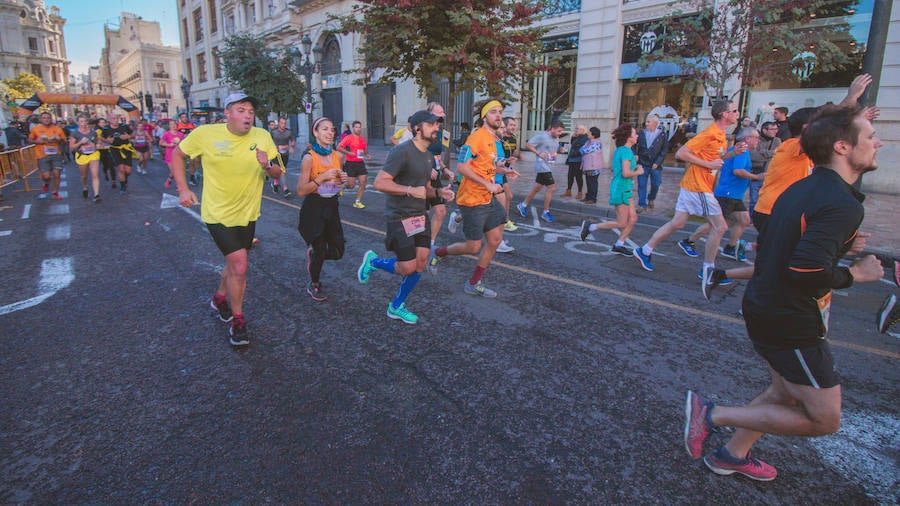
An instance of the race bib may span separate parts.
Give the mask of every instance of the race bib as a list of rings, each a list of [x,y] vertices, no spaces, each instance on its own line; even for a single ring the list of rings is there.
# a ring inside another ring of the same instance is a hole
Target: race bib
[[[52,146],[45,146],[44,149],[44,153],[47,155],[54,155],[59,153],[58,149],[56,147]]]
[[[356,155],[359,158],[363,158],[365,154],[365,151],[363,150],[357,150]]]
[[[146,145],[146,141],[147,141],[146,137],[135,137],[134,141],[135,145],[142,146]]]
[[[289,151],[289,147],[287,146],[278,146],[278,152],[282,154],[284,154],[288,152]]]
[[[94,153],[96,149],[94,145],[85,145],[80,148],[80,152],[83,154],[89,154]]]
[[[400,221],[408,238],[425,231],[426,223],[425,216],[413,216]]]
[[[832,293],[830,290],[826,295],[816,300],[824,330],[823,335],[820,337],[824,338],[828,331],[830,314],[830,309],[832,297]]]
[[[329,181],[321,184],[317,188],[317,192],[320,196],[328,198],[334,197],[340,193],[342,189],[342,183],[338,182],[333,182]]]
[[[548,153],[547,160],[548,163],[555,163],[557,159],[557,155],[554,153]]]

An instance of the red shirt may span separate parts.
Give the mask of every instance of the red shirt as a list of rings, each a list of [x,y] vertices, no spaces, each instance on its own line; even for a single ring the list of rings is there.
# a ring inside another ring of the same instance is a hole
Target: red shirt
[[[367,148],[367,144],[364,137],[351,134],[346,136],[340,142],[338,146],[350,152],[347,156],[347,161],[354,162],[359,162],[363,161],[363,157]]]

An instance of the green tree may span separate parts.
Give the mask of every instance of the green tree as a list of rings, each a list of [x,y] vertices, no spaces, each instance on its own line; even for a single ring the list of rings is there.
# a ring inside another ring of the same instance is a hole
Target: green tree
[[[377,83],[385,84],[397,79],[415,79],[422,97],[434,93],[438,82],[445,78],[449,83],[449,104],[444,104],[449,121],[454,117],[454,100],[462,91],[474,91],[508,99],[516,96],[522,85],[546,67],[538,64],[535,57],[542,50],[541,39],[547,29],[533,26],[534,21],[540,17],[540,3],[520,0],[358,0],[352,13],[336,18],[343,33],[360,33],[362,41],[359,50],[363,66],[350,71],[364,74],[357,84],[367,84],[377,69],[383,72]]]
[[[824,13],[833,2],[825,0],[688,0],[678,0],[670,4],[673,10],[653,27],[657,39],[653,50],[642,55],[638,65],[644,71],[656,62],[675,63],[681,67],[684,73],[671,79],[691,81],[704,87],[708,97],[725,97],[725,88],[730,79],[739,78],[742,89],[748,89],[764,81],[790,79],[801,81],[810,77],[810,68],[816,73],[826,73],[840,69],[849,62],[848,54],[833,41],[846,37],[848,25],[832,24],[810,27],[811,13]]]
[[[42,79],[33,74],[26,72],[22,72],[15,77],[3,79],[2,81],[6,88],[11,100],[20,100],[29,98],[36,93],[47,91]]]
[[[287,50],[270,49],[262,38],[252,34],[236,34],[225,39],[218,52],[222,68],[223,80],[261,101],[255,112],[260,120],[265,121],[270,111],[282,115],[297,112],[304,100],[306,88],[297,75]]]

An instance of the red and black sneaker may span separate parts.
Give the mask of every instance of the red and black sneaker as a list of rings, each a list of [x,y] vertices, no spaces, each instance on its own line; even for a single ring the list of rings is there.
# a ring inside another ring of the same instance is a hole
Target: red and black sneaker
[[[777,471],[773,466],[754,458],[748,453],[746,458],[740,459],[734,457],[729,453],[725,447],[720,447],[705,457],[704,462],[708,468],[718,475],[729,475],[737,473],[758,481],[773,481],[777,475]]]
[[[217,318],[226,323],[232,321],[233,317],[233,313],[227,301],[226,297],[218,294],[214,294],[210,302],[211,308],[217,312],[215,314]]]
[[[686,418],[684,432],[685,446],[690,456],[695,459],[699,458],[702,454],[702,447],[703,443],[711,433],[714,428],[708,417],[708,412],[713,409],[714,404],[691,391],[688,391],[685,406],[685,414]]]
[[[231,345],[237,347],[250,345],[250,341],[246,327],[246,320],[242,317],[237,317],[232,320],[229,332],[230,337],[229,341]]]
[[[42,192],[45,193],[49,192],[49,185],[48,183],[44,183],[42,187]]]

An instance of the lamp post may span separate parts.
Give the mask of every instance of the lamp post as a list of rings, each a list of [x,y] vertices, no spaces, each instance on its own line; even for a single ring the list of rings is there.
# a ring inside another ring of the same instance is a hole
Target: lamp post
[[[307,101],[305,105],[305,109],[308,121],[308,142],[312,143],[313,138],[312,111],[312,79],[313,73],[318,73],[321,69],[321,62],[323,50],[318,44],[312,48],[312,41],[307,33],[301,38],[302,53],[295,47],[290,50],[291,55],[298,72],[305,80],[306,93]],[[315,59],[315,63],[310,62],[310,54],[311,50]]]
[[[188,116],[189,123],[192,119],[190,100],[190,92],[192,83],[182,76],[182,81],[181,88],[186,104],[186,109]]]

